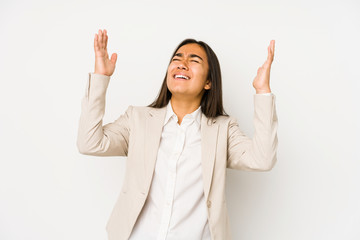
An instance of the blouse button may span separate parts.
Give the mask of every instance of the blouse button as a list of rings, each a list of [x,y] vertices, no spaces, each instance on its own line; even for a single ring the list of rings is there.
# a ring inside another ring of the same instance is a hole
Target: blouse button
[[[209,200],[208,199],[207,204],[208,208],[212,207],[211,206],[211,201]]]

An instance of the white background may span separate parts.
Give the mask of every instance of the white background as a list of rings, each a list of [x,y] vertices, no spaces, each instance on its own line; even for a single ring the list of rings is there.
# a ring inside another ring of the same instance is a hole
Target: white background
[[[272,171],[263,173],[228,170],[226,194],[233,238],[244,240],[317,240],[360,239],[360,143],[359,139],[360,49],[360,5],[358,1],[238,1],[69,1],[5,1],[1,0],[0,8],[0,239],[5,240],[106,240],[105,226],[122,185],[126,161],[124,157],[97,157],[81,155],[76,146],[78,122],[88,74],[94,70],[93,38],[98,29],[107,29],[109,37],[108,47],[109,53],[118,52],[117,66],[108,89],[104,123],[112,122],[131,105],[147,105],[155,99],[165,74],[167,65],[174,48],[184,39],[189,37],[207,42],[217,54],[222,67],[224,104],[227,113],[237,118],[242,130],[251,137],[253,133],[253,93],[252,82],[257,70],[265,61],[270,40],[275,39],[275,56],[271,72],[271,88],[276,97],[279,126],[278,133],[279,143],[277,164]]]

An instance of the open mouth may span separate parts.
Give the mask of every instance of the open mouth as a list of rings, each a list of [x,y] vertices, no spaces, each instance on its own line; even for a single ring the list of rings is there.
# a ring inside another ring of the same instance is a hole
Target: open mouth
[[[191,78],[185,75],[177,74],[176,74],[172,76],[175,77],[173,78],[180,80],[188,80]]]

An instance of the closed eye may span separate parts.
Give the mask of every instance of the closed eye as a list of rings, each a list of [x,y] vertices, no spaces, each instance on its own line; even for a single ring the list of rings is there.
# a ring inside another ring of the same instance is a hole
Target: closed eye
[[[199,63],[199,61],[193,60],[191,61],[198,63]]]

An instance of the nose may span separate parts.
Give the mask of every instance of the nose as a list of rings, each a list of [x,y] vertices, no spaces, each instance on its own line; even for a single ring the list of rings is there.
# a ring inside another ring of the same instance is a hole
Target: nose
[[[177,67],[179,69],[189,70],[188,69],[188,68],[185,62],[183,61],[179,62],[179,63]]]

